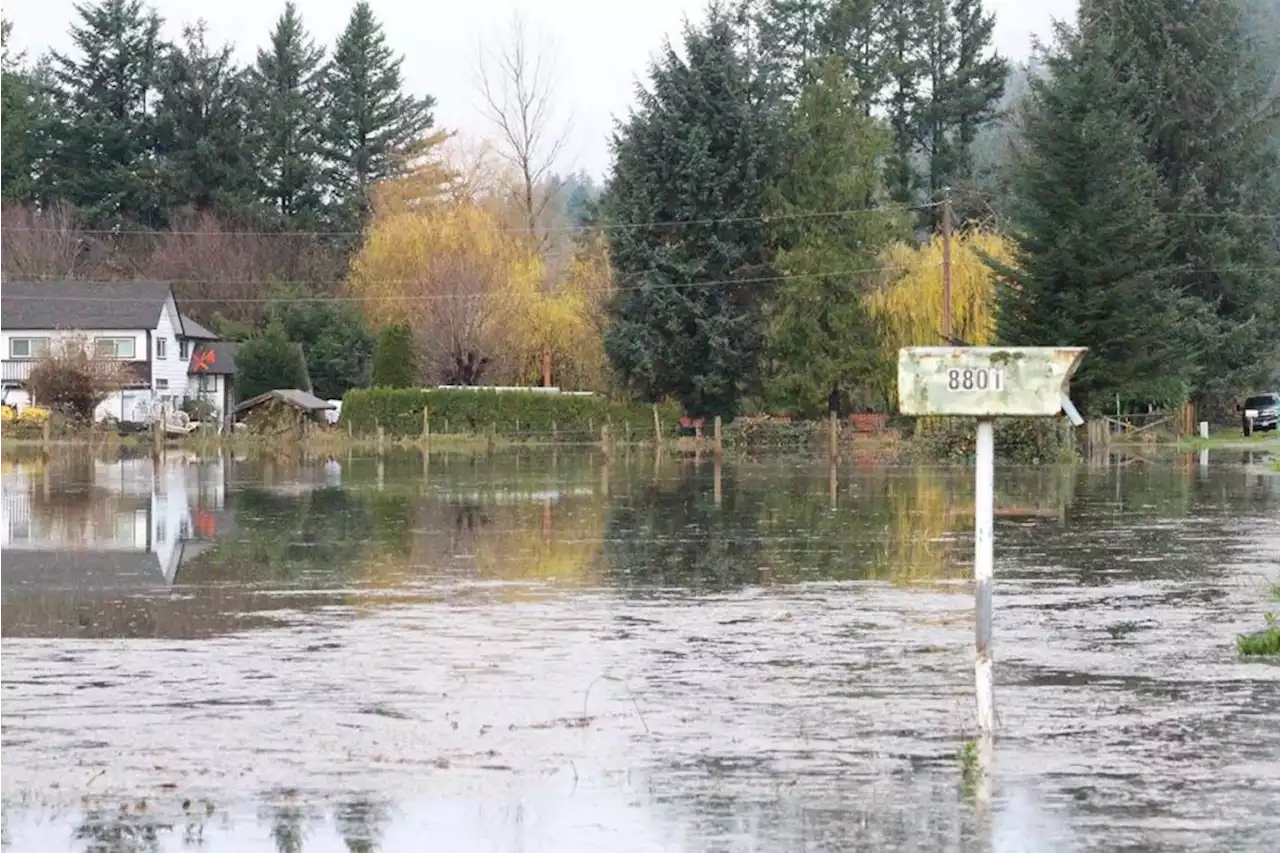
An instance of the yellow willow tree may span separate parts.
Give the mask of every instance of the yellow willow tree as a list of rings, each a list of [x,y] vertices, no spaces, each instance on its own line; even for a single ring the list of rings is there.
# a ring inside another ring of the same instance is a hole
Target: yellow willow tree
[[[943,240],[939,235],[919,248],[900,243],[893,244],[883,254],[884,265],[889,271],[884,284],[868,295],[867,305],[878,320],[889,366],[896,366],[898,349],[902,347],[943,345]],[[1014,265],[1013,244],[1001,235],[987,232],[968,231],[953,235],[951,251],[952,336],[974,345],[990,344],[996,331],[996,277],[983,259],[984,255],[1010,266]],[[884,376],[884,381],[896,400],[896,374]]]
[[[556,383],[571,388],[602,388],[604,372],[602,295],[610,286],[609,262],[599,239],[581,239],[564,274],[550,276],[545,259],[524,231],[507,227],[501,204],[484,194],[476,195],[459,186],[456,166],[432,167],[376,191],[374,215],[349,275],[349,289],[363,302],[374,325],[404,324],[413,330],[427,384],[538,384],[544,352],[551,354]]]
[[[412,330],[421,355],[420,362],[426,383],[477,384],[508,372],[509,295],[534,285],[543,278],[539,258],[527,251],[519,237],[502,230],[492,212],[470,200],[432,202],[419,209],[384,210],[375,214],[352,266],[348,284],[353,294],[361,298],[374,325],[404,324]]]
[[[541,382],[544,357],[549,357],[554,383],[564,388],[602,390],[606,386],[607,362],[603,346],[606,317],[605,304],[612,287],[612,276],[604,241],[597,233],[580,238],[563,274],[557,278],[539,283],[523,280],[508,296],[507,311],[513,351],[518,367],[516,378],[520,383],[535,384]]]

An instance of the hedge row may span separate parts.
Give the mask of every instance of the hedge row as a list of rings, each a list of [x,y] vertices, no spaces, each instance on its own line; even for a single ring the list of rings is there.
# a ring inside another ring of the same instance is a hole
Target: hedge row
[[[492,431],[503,436],[540,436],[582,440],[598,440],[601,426],[609,423],[614,439],[652,439],[655,431],[652,405],[618,402],[599,396],[583,396],[517,391],[372,388],[351,390],[344,395],[340,422],[356,435],[370,435],[381,425],[389,436],[419,436],[423,429],[423,413],[426,408],[432,432],[485,433]],[[664,438],[677,436],[679,424],[679,407],[675,404],[663,404],[658,407]]]

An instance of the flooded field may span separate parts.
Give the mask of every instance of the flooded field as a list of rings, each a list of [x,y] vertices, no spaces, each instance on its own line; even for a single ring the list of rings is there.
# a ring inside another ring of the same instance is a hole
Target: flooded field
[[[972,470],[681,459],[543,452],[478,458],[410,455],[281,463],[219,458],[7,460],[3,474],[3,849],[15,851],[758,851],[1266,851],[1280,848],[1280,666],[1241,661],[1234,640],[1280,606],[1266,588],[1280,577],[1280,480],[1237,452],[1092,467],[997,470],[996,671],[1000,732],[985,781],[960,757],[972,736]]]

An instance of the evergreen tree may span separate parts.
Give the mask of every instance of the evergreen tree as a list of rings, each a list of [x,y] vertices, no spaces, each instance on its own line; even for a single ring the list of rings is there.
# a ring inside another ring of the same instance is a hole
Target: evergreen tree
[[[246,141],[246,88],[243,73],[235,67],[230,44],[214,50],[206,42],[206,23],[200,21],[183,29],[183,44],[172,48],[161,66],[157,115],[159,147],[165,166],[165,185],[173,206],[240,216],[255,208],[253,169]]]
[[[756,374],[762,340],[760,307],[771,275],[761,215],[765,191],[776,160],[778,113],[741,54],[740,35],[722,7],[713,6],[702,28],[685,27],[683,59],[670,44],[650,70],[651,89],[639,92],[640,105],[614,135],[614,170],[604,203],[605,215],[615,226],[608,231],[619,295],[611,307],[612,323],[605,338],[606,352],[623,381],[648,399],[674,395],[690,413],[732,415]]]
[[[885,14],[884,76],[887,84],[885,104],[888,121],[892,132],[890,148],[885,157],[886,180],[892,198],[899,203],[914,204],[920,182],[916,172],[917,129],[920,119],[923,77],[926,65],[920,37],[926,21],[926,0],[904,0],[890,5]]]
[[[353,305],[336,300],[307,298],[305,293],[286,290],[277,293],[268,314],[281,323],[290,341],[301,344],[306,358],[307,370],[317,396],[327,399],[340,399],[348,389],[369,386],[372,373],[375,339],[367,327],[364,316]]]
[[[974,176],[974,144],[980,129],[998,117],[1000,103],[1009,74],[1009,63],[991,50],[995,19],[994,13],[986,13],[981,0],[952,0],[957,49],[956,65],[947,93],[950,114],[955,130],[953,149],[953,182],[967,182]]]
[[[828,49],[824,42],[824,22],[831,0],[764,0],[754,14],[754,24],[758,37],[761,73],[765,80],[775,86],[778,96],[794,100],[812,80],[814,64],[824,58]]]
[[[378,338],[373,360],[372,383],[374,387],[397,388],[417,387],[419,374],[412,330],[405,325],[392,325],[384,328]]]
[[[37,191],[45,120],[45,99],[41,84],[32,70],[25,65],[25,56],[9,52],[13,24],[7,20],[0,20],[0,41],[3,45],[3,56],[0,60],[0,114],[4,115],[0,128],[0,150],[4,151],[0,164],[0,198],[7,203],[31,202]]]
[[[288,2],[271,35],[269,48],[258,51],[256,63],[248,74],[249,117],[260,196],[271,207],[282,222],[303,227],[314,226],[323,215],[321,142],[322,102],[321,75],[324,53],[309,36],[294,3]]]
[[[887,150],[888,134],[882,124],[866,116],[853,84],[844,77],[841,62],[830,60],[821,75],[802,95],[790,124],[784,170],[773,193],[769,211],[780,251],[775,263],[782,278],[768,306],[765,397],[771,409],[811,416],[825,411],[831,392],[858,386],[865,390],[883,372],[878,364],[881,349],[876,327],[862,300],[865,282],[871,279],[879,251],[895,236],[905,236],[905,217],[889,212],[864,209],[882,192],[878,162]],[[846,216],[807,217],[806,212],[858,210]]]
[[[893,0],[825,0],[825,10],[821,16],[819,32],[820,59],[836,58],[841,62],[858,95],[858,101],[864,105],[868,117],[873,107],[881,102],[888,79],[888,69],[885,61],[890,17],[902,6],[917,2],[910,0],[898,3]]]
[[[235,383],[237,398],[246,400],[275,389],[307,389],[311,387],[305,363],[296,345],[289,340],[286,330],[278,320],[272,320],[263,331],[239,345],[236,351],[236,370]]]
[[[1158,172],[1144,159],[1141,129],[1126,110],[1132,84],[1118,80],[1106,59],[1109,40],[1060,27],[1045,78],[1032,80],[1024,121],[1023,157],[1016,163],[1014,220],[1019,246],[1014,269],[998,269],[1003,278],[998,324],[1000,340],[1009,345],[1083,345],[1091,349],[1072,382],[1072,395],[1086,411],[1109,409],[1116,394],[1129,403],[1178,403],[1184,396],[1191,355],[1185,343],[1191,321],[1167,266],[1170,250],[1164,219],[1157,214],[1161,191]]]
[[[1140,124],[1145,156],[1161,177],[1160,210],[1168,222],[1178,285],[1212,311],[1213,321],[1200,326],[1197,347],[1201,352],[1195,391],[1198,400],[1228,402],[1234,393],[1267,381],[1280,353],[1280,260],[1277,250],[1274,213],[1280,206],[1280,169],[1276,140],[1280,135],[1280,108],[1260,69],[1259,41],[1242,27],[1240,0],[1169,3],[1162,0],[1085,0],[1080,14],[1108,51],[1105,58],[1115,74],[1128,82],[1126,109]]]
[[[129,220],[152,226],[163,225],[164,214],[155,158],[155,82],[163,47],[159,38],[160,18],[140,0],[103,0],[99,3],[76,6],[81,22],[70,27],[75,54],[51,53],[60,141],[54,149],[49,171],[56,176],[59,196],[86,210],[91,223],[108,224]]]
[[[346,227],[358,230],[368,210],[368,192],[373,183],[399,174],[410,159],[422,152],[429,141],[427,132],[432,125],[433,97],[416,98],[402,91],[401,57],[396,57],[386,43],[384,32],[367,1],[361,0],[355,6],[346,27],[337,42],[324,76],[324,106],[323,151],[329,163],[329,180]]]

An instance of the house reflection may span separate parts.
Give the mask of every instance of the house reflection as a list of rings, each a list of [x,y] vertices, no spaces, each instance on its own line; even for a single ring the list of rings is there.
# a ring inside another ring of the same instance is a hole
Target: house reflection
[[[3,582],[6,590],[72,588],[81,591],[139,592],[172,585],[187,562],[210,548],[218,535],[226,533],[231,519],[225,508],[225,471],[221,456],[196,462],[190,457],[172,455],[158,463],[149,457],[108,461],[88,459],[53,464],[39,460],[5,464],[0,515],[0,546],[3,550]]]

